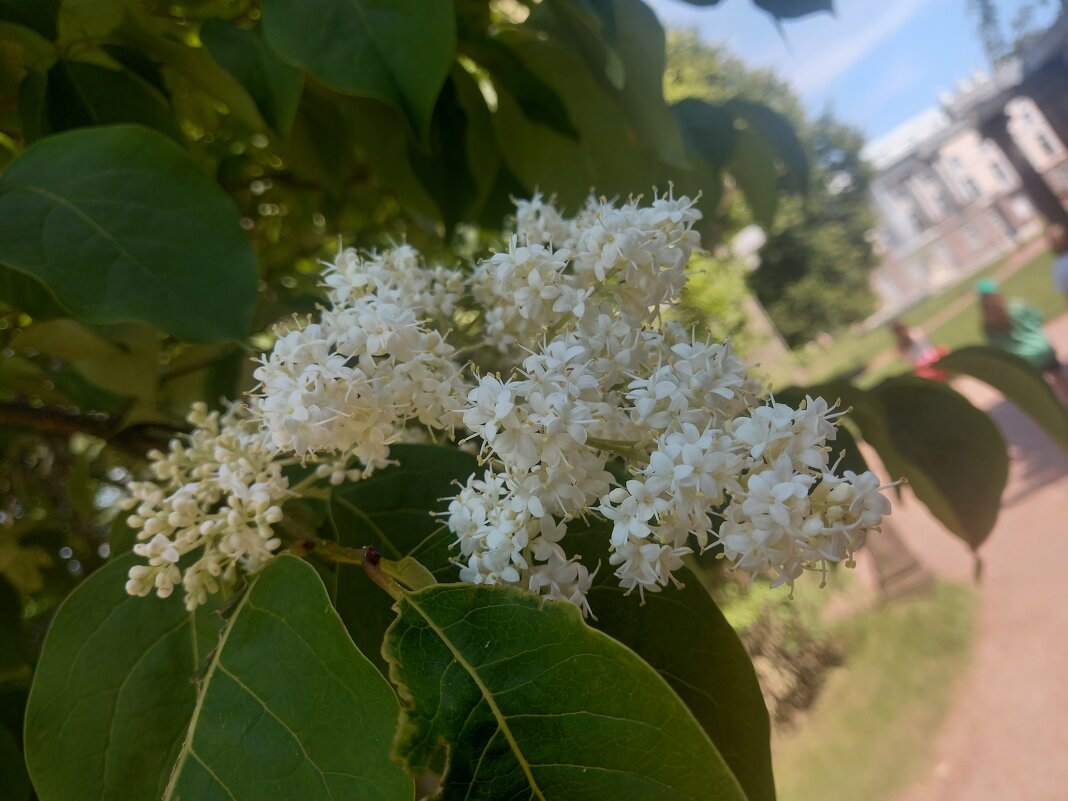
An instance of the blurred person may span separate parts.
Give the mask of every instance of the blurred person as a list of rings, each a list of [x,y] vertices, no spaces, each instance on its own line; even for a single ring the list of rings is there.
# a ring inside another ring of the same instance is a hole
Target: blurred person
[[[910,327],[900,319],[894,319],[891,324],[891,328],[895,336],[897,349],[902,357],[911,365],[916,375],[936,380],[946,380],[947,374],[932,367],[945,353],[947,349],[937,347],[930,342],[923,330],[917,327]]]
[[[1019,356],[1041,372],[1064,404],[1068,405],[1068,378],[1064,374],[1056,352],[1043,330],[1041,313],[1034,307],[1018,299],[1006,299],[1000,292],[997,283],[990,279],[984,279],[976,286],[979,295],[983,331],[989,345]]]
[[[1052,279],[1055,290],[1065,296],[1066,302],[1068,302],[1068,231],[1062,225],[1052,225],[1047,230],[1047,240],[1056,257],[1052,267]]]

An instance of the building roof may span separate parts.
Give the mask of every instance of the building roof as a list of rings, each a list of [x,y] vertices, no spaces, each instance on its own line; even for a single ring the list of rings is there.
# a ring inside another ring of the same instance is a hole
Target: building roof
[[[950,127],[952,122],[948,114],[940,108],[929,108],[899,125],[888,133],[866,144],[862,151],[862,157],[877,170],[882,171],[916,150],[919,145]]]

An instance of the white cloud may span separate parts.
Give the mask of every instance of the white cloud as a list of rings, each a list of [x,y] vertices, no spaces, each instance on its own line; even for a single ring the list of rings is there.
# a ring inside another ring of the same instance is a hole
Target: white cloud
[[[843,14],[838,25],[825,31],[817,42],[806,36],[804,46],[795,45],[793,57],[788,59],[789,71],[785,73],[800,93],[809,94],[824,89],[864,59],[870,53],[908,24],[924,7],[926,0],[895,0],[889,3],[859,3],[851,9],[853,14]],[[883,12],[872,16],[870,10],[873,5],[882,6]]]

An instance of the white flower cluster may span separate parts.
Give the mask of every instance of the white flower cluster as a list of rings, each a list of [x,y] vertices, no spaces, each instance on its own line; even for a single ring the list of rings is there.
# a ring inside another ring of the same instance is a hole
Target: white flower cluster
[[[613,571],[621,587],[644,594],[668,587],[686,555],[715,545],[736,567],[790,584],[807,569],[824,570],[829,562],[848,561],[890,508],[873,474],[837,476],[828,456],[837,414],[822,400],[808,398],[799,410],[769,400],[727,343],[706,343],[661,317],[683,287],[700,215],[690,200],[669,195],[618,205],[593,198],[571,219],[540,196],[517,202],[516,229],[504,249],[464,271],[429,266],[407,244],[369,255],[343,250],[323,274],[329,303],[315,320],[283,330],[254,373],[260,383],[248,406],[236,406],[222,416],[198,407],[190,418],[197,430],[152,460],[156,481],[132,484],[130,504],[146,564],[130,570],[129,592],[168,594],[181,581],[191,608],[238,579],[238,570],[255,571],[281,544],[271,528],[283,518],[282,504],[316,479],[336,485],[389,465],[390,444],[436,436],[475,438],[485,468],[468,479],[445,513],[457,548],[461,580],[479,584],[507,583],[583,607],[597,571]],[[525,354],[508,376],[466,370],[443,333],[460,321],[470,349],[497,352],[496,360]],[[566,537],[579,520],[588,533],[604,525],[608,558],[603,565],[584,563]],[[288,486],[281,467],[312,461],[316,468],[295,487]],[[198,548],[197,560],[182,570],[178,561]]]
[[[454,350],[439,332],[428,329],[418,315],[437,302],[440,308],[454,308],[463,281],[455,271],[427,269],[414,249],[404,246],[364,259],[353,251],[343,251],[325,275],[332,306],[323,310],[317,321],[284,333],[254,373],[261,386],[255,409],[276,449],[303,459],[320,454],[359,459],[367,472],[388,464],[389,445],[396,440],[410,419],[431,429],[452,431],[458,421],[457,402],[465,388]],[[328,470],[335,480],[347,473],[335,465]]]
[[[486,323],[501,347],[554,333],[507,378],[486,374],[470,392],[462,422],[482,440],[484,457],[492,469],[471,478],[449,507],[448,522],[462,554],[461,578],[472,583],[517,583],[551,598],[566,598],[584,606],[593,567],[565,553],[567,525],[599,516],[611,523],[609,566],[624,589],[653,593],[670,584],[685,555],[718,544],[732,564],[753,573],[771,572],[790,585],[806,569],[825,570],[827,563],[847,560],[890,508],[874,475],[836,477],[828,465],[835,416],[824,401],[808,399],[800,410],[761,400],[759,388],[727,344],[702,343],[671,324],[654,325],[663,306],[677,297],[696,238],[692,228],[699,216],[688,200],[663,197],[644,209],[633,202],[619,208],[593,200],[570,221],[540,197],[518,205],[516,234],[507,250],[482,263],[474,274],[474,295],[490,308]],[[618,487],[607,467],[620,458],[632,476]]]
[[[593,197],[573,220],[566,220],[539,196],[518,204],[516,232],[507,249],[476,265],[471,282],[472,295],[485,309],[486,336],[503,351],[534,341],[550,331],[602,313],[636,327],[656,317],[661,305],[676,300],[685,280],[685,267],[700,238],[692,227],[701,215],[687,198],[656,197],[651,206],[642,207],[636,199],[621,207]]]
[[[250,417],[247,405],[232,405],[225,413],[209,412],[204,404],[196,404],[187,418],[195,430],[184,440],[173,440],[167,454],[156,451],[149,454],[154,481],[130,482],[123,507],[134,510],[127,523],[138,530],[134,553],[147,558],[147,564],[131,567],[126,588],[131,595],[145,596],[154,590],[161,597],[168,597],[178,583],[184,586],[186,604],[191,610],[222,589],[231,589],[239,582],[238,567],[252,573],[264,564],[281,543],[271,527],[283,519],[282,504],[291,494],[280,463],[275,461],[258,422]],[[199,549],[198,558],[181,571],[178,563],[184,556]]]

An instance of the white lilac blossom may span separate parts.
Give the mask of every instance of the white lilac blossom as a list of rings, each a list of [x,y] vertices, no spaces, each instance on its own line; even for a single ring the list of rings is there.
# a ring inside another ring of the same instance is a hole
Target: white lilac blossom
[[[126,588],[130,594],[144,596],[155,590],[160,597],[168,597],[179,583],[184,587],[186,604],[191,609],[205,602],[208,595],[237,586],[239,568],[250,573],[260,568],[281,544],[271,527],[283,519],[282,504],[291,494],[280,464],[274,460],[258,421],[252,418],[246,405],[234,405],[224,412],[209,411],[204,404],[196,404],[187,419],[194,431],[184,439],[172,441],[168,453],[150,452],[152,480],[131,482],[123,506],[132,511],[127,523],[138,530],[134,553],[147,559],[147,564],[131,567]],[[178,563],[194,551],[196,558],[182,570]]]
[[[728,343],[711,343],[664,319],[664,311],[679,298],[701,218],[692,201],[667,195],[621,205],[593,197],[570,219],[540,195],[516,202],[515,229],[501,250],[465,270],[428,264],[407,244],[368,254],[343,249],[323,273],[328,303],[314,319],[284,327],[254,373],[260,383],[248,401],[221,414],[194,409],[192,434],[152,460],[153,481],[132,483],[128,503],[147,564],[131,568],[128,592],[168,594],[181,582],[190,608],[260,567],[282,544],[274,529],[284,516],[283,504],[316,482],[327,487],[360,480],[389,464],[392,443],[444,439],[478,451],[484,468],[466,480],[444,514],[454,544],[460,580],[476,584],[510,584],[590,610],[586,597],[595,577],[612,575],[623,589],[643,595],[669,587],[687,555],[715,547],[734,567],[791,585],[807,570],[826,572],[828,563],[848,563],[890,508],[876,476],[837,471],[830,458],[839,413],[820,398],[807,398],[797,409],[770,399]],[[608,556],[602,563],[582,560],[567,535],[580,522],[585,531],[604,531]],[[462,327],[466,351],[491,353],[500,373],[462,364],[449,333]],[[281,468],[312,463],[307,478],[290,487]]]

